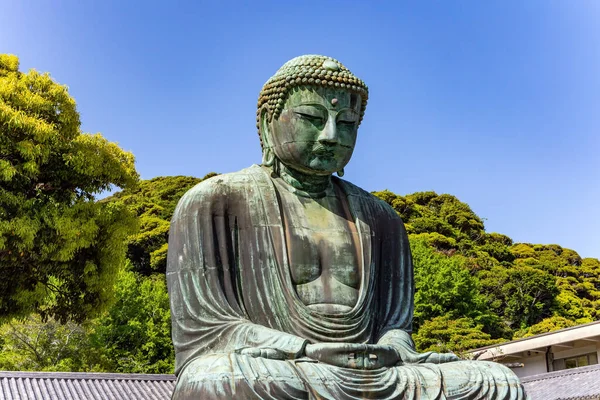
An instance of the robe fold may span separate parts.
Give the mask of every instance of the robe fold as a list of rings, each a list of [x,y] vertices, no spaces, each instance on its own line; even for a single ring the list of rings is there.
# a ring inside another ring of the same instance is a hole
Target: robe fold
[[[351,311],[339,314],[322,314],[310,309],[297,298],[291,279],[282,209],[282,204],[267,170],[256,165],[239,172],[216,176],[200,183],[182,197],[173,216],[169,238],[167,280],[170,298],[178,380],[173,399],[363,399],[524,399],[521,386],[510,370],[496,364],[480,362],[459,362],[444,364],[413,364],[367,371],[337,367],[298,357],[307,343],[329,342],[374,344],[379,342],[403,348],[414,347],[410,338],[414,293],[413,270],[407,234],[399,217],[391,207],[367,192],[341,179],[333,178],[343,190],[358,231],[363,269],[358,302]],[[273,360],[240,355],[235,351],[248,347],[276,349],[286,354],[289,360]]]

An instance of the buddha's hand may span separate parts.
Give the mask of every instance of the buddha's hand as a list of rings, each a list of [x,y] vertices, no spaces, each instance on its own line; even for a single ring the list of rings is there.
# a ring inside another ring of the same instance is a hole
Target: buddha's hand
[[[344,343],[320,343],[316,344],[308,344],[305,349],[305,355],[310,358],[324,363],[340,367],[358,369],[365,369],[369,370],[393,366],[397,364],[401,361],[398,351],[393,347],[388,345],[375,345]]]
[[[387,332],[383,337],[379,339],[378,344],[383,345],[389,345],[394,347],[397,351],[403,363],[409,364],[428,363],[440,364],[449,362],[460,361],[459,357],[452,353],[444,353],[430,352],[420,353],[416,351],[414,343],[410,334],[404,330],[395,329]]]
[[[440,364],[449,362],[460,361],[459,357],[452,353],[443,353],[431,352],[419,353],[412,348],[402,347],[396,347],[404,363],[412,364],[419,363],[429,363]]]
[[[275,360],[284,360],[289,359],[289,355],[283,351],[273,348],[246,347],[247,348],[243,348],[235,350],[235,353],[256,358],[263,358]]]

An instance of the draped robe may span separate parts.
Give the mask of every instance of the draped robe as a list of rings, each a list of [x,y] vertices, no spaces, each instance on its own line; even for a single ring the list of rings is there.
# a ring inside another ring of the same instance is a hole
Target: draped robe
[[[412,262],[407,235],[400,219],[392,208],[372,195],[346,181],[333,177],[344,193],[358,231],[363,270],[358,301],[352,310],[339,314],[322,314],[310,309],[297,297],[292,283],[286,249],[285,223],[282,219],[282,204],[267,169],[256,165],[239,172],[217,176],[200,183],[182,197],[172,219],[169,240],[167,280],[170,297],[178,382],[172,399],[359,399],[524,399],[522,387],[511,371],[497,364],[482,362],[455,362],[443,364],[401,364],[395,367],[366,370],[336,367],[300,356],[307,343],[336,342],[392,345],[399,349],[415,349],[410,336],[413,312],[414,283]],[[275,360],[238,354],[240,350],[248,347],[277,349],[287,355],[288,360]]]

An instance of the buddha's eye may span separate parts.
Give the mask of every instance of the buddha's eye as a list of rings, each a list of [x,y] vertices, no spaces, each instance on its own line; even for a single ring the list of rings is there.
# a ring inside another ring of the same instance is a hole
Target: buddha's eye
[[[297,115],[304,119],[310,120],[313,121],[321,121],[323,120],[322,116],[317,115],[309,114],[304,113],[296,112]]]
[[[356,123],[356,121],[352,120],[339,119],[337,122],[338,125],[349,126],[354,126]]]
[[[356,125],[358,117],[358,115],[354,112],[350,110],[346,111],[344,111],[339,114],[337,120],[337,124],[339,125],[348,126],[352,126]]]
[[[318,110],[311,107],[300,107],[296,109],[295,108],[294,112],[297,116],[304,120],[306,120],[316,125],[321,125],[325,122],[325,118],[322,113]]]

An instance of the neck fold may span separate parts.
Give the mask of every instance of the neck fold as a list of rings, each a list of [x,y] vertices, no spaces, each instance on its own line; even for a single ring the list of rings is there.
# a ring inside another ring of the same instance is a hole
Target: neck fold
[[[331,175],[319,175],[307,174],[288,167],[286,166],[278,160],[275,162],[279,164],[278,168],[274,168],[274,172],[291,188],[293,192],[306,197],[324,197],[327,191],[331,186]]]

